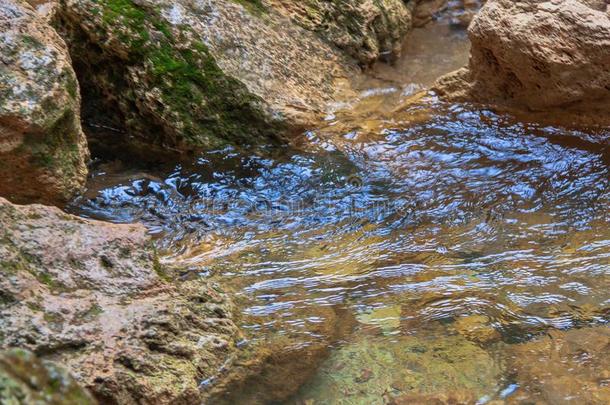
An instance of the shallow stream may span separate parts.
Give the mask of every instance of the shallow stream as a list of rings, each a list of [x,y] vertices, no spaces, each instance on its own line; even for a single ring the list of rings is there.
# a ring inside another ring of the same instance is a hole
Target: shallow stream
[[[468,47],[464,32],[442,25],[416,31],[396,69],[377,67],[373,77],[359,83],[360,97],[335,106],[324,125],[285,149],[263,157],[226,149],[204,154],[191,161],[145,168],[118,162],[100,162],[89,183],[89,192],[73,204],[75,213],[116,222],[143,222],[151,231],[166,261],[179,264],[234,291],[240,310],[245,345],[293,353],[269,380],[232,394],[233,403],[254,403],[273,399],[288,404],[346,404],[431,403],[435,400],[469,403],[537,399],[540,394],[523,385],[513,348],[553,329],[563,330],[606,323],[610,318],[610,131],[565,129],[524,123],[476,106],[441,103],[432,94],[419,92],[441,74],[465,64]]]

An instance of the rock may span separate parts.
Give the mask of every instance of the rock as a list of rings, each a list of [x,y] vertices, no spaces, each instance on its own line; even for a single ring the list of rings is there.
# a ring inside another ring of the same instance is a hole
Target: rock
[[[472,404],[485,395],[495,392],[501,369],[491,356],[481,348],[458,335],[444,335],[425,337],[419,337],[415,336],[394,336],[390,339],[365,336],[358,337],[335,350],[318,371],[314,378],[301,389],[297,398],[297,403],[306,403],[311,400],[314,404],[394,404]]]
[[[21,347],[32,351],[45,360],[53,360],[69,368],[79,382],[89,389],[101,403],[199,403],[203,400],[198,384],[214,376],[233,350],[237,329],[231,319],[234,307],[216,287],[199,279],[170,283],[166,280],[177,278],[172,270],[158,262],[144,228],[139,225],[117,225],[82,219],[66,214],[57,209],[38,205],[15,206],[0,198],[0,348]]]
[[[55,31],[40,18],[29,5],[19,0],[1,0],[0,5],[0,98],[0,194],[16,202],[37,202],[61,205],[83,189],[87,174],[86,163],[88,159],[87,143],[80,124],[80,103],[79,88],[65,44]]]
[[[515,1],[509,0],[493,0],[486,3],[470,27],[469,34],[472,45],[469,66],[440,79],[434,88],[440,95],[451,100],[484,102],[511,109],[533,112],[545,112],[558,119],[605,125],[610,121],[610,51],[610,16],[599,2],[579,0],[542,1],[530,0]]]
[[[491,321],[487,316],[481,315],[468,315],[470,316],[461,317],[456,320],[454,324],[454,327],[457,332],[469,340],[476,343],[485,344],[500,340],[501,336],[499,332],[491,325]]]
[[[253,343],[243,348],[222,377],[210,390],[211,398],[210,403],[221,405],[241,404],[258,405],[273,403],[285,403],[298,391],[300,387],[315,375],[320,365],[328,356],[332,346],[345,336],[350,333],[354,326],[354,319],[346,309],[327,307],[320,307],[313,313],[308,309],[296,309],[292,315],[297,319],[313,316],[322,321],[308,328],[306,337],[300,330],[292,334],[289,329],[270,337],[263,342]],[[266,317],[264,322],[275,323]],[[280,315],[274,320],[281,323]]]
[[[15,349],[0,353],[0,404],[29,404],[70,405],[74,404],[85,405],[92,405],[97,403],[86,389],[81,387],[67,371],[53,362],[42,361],[29,351]]]
[[[552,331],[546,336],[521,344],[515,345],[510,349],[511,369],[516,375],[516,381],[520,387],[513,399],[515,403],[584,404],[606,404],[610,403],[610,344],[610,327],[601,326],[563,331]]]
[[[299,25],[318,34],[344,51],[366,67],[379,59],[394,61],[399,57],[405,35],[410,31],[412,24],[411,12],[415,1],[389,0],[343,0],[339,1],[317,0],[268,0],[273,8],[288,16]]]
[[[63,0],[57,15],[58,25],[69,44],[82,87],[88,91],[84,96],[86,120],[123,130],[144,142],[163,145],[182,150],[219,147],[230,144],[243,146],[278,142],[279,135],[303,128],[321,117],[328,102],[332,101],[337,90],[336,82],[344,80],[356,72],[355,65],[313,33],[296,26],[272,9],[263,8],[258,1],[251,2],[227,0],[206,1],[130,0]],[[240,3],[251,5],[245,8]]]

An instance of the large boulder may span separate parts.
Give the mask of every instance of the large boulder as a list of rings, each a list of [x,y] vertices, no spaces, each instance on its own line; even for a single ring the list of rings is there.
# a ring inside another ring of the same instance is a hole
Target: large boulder
[[[57,23],[68,42],[84,92],[86,119],[98,125],[122,130],[144,142],[165,145],[182,150],[274,142],[280,133],[300,129],[322,116],[327,103],[333,100],[337,90],[336,82],[354,74],[355,65],[315,34],[297,26],[271,8],[265,8],[257,1],[216,0],[203,2],[186,0],[62,0],[57,15]]]
[[[0,194],[16,202],[40,202],[54,204],[64,203],[83,188],[87,173],[86,162],[88,158],[87,143],[80,124],[80,100],[78,84],[65,43],[51,27],[28,5],[18,0],[0,0]]]
[[[64,213],[58,209],[38,205],[16,206],[0,198],[0,349],[25,348],[37,354],[44,360],[53,360],[67,367],[82,384],[90,390],[101,403],[154,403],[159,404],[201,403],[200,382],[214,377],[234,349],[237,329],[231,319],[233,307],[217,287],[197,278],[177,280],[178,270],[173,270],[159,262],[143,227],[139,225],[117,225],[82,219]]]
[[[470,26],[469,33],[472,46],[469,66],[440,79],[435,88],[444,97],[455,100],[471,100],[534,112],[553,112],[559,119],[569,117],[588,123],[607,125],[610,120],[610,17],[605,1],[591,0],[557,0],[551,1],[529,0],[489,0]]]

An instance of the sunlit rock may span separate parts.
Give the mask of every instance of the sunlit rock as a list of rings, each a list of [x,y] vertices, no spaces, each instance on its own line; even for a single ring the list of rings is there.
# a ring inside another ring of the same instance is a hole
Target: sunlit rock
[[[610,17],[603,2],[577,0],[535,1],[491,0],[484,6],[469,28],[469,35],[472,47],[469,66],[441,78],[435,87],[436,91],[444,97],[451,100],[477,101],[514,109],[540,113],[552,120],[563,122],[571,121],[607,125],[610,109],[610,29]]]
[[[15,206],[0,198],[0,348],[26,348],[69,368],[79,382],[89,389],[103,403],[135,403],[139,401],[162,404],[197,403],[203,399],[199,386],[201,382],[215,376],[234,348],[237,329],[232,320],[233,306],[216,286],[200,280],[168,282],[175,279],[176,274],[158,261],[143,227],[139,225],[117,225],[81,219],[64,213],[57,209],[38,205]]]

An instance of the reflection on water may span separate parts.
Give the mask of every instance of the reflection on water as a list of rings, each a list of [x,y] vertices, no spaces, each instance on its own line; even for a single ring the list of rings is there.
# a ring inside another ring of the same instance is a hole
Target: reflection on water
[[[492,401],[549,400],[544,387],[526,385],[537,377],[527,361],[516,361],[530,354],[533,362],[544,358],[542,336],[549,331],[605,324],[610,318],[610,161],[608,143],[610,132],[596,134],[513,122],[510,118],[464,105],[445,105],[429,95],[412,98],[404,95],[391,101],[395,109],[371,117],[369,104],[332,115],[326,126],[310,133],[302,145],[273,158],[245,155],[229,149],[205,154],[190,162],[145,173],[109,164],[101,166],[90,182],[88,196],[75,202],[74,210],[84,215],[120,222],[140,221],[148,226],[169,261],[181,263],[235,291],[243,310],[242,324],[252,348],[279,339],[279,350],[305,352],[330,345],[334,350],[319,357],[320,368],[292,399],[290,390],[274,396],[290,403],[312,404],[481,403]],[[587,348],[587,336],[594,342],[605,341],[584,359],[602,370],[599,376],[561,374],[558,378],[567,397],[570,386],[579,386],[578,395],[594,395],[590,403],[608,400],[608,334],[593,332],[579,339],[578,356]],[[340,334],[332,328],[343,321]],[[553,375],[546,375],[546,381],[553,384]]]

